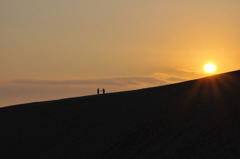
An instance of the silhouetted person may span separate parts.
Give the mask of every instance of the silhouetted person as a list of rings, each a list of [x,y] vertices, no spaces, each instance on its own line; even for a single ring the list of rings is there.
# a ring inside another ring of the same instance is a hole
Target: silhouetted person
[[[102,92],[103,90],[103,94],[105,94],[105,89],[103,88]]]
[[[98,87],[97,92],[98,96],[100,91]]]

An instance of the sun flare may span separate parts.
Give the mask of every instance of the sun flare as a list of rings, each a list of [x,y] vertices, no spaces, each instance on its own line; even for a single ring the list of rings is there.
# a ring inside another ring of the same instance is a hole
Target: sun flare
[[[216,70],[216,65],[212,63],[207,63],[204,67],[205,72],[208,73],[214,73]]]

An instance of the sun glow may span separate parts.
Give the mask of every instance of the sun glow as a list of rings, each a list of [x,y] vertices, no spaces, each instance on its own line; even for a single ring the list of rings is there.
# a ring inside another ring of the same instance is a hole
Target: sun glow
[[[214,73],[216,70],[216,65],[212,63],[207,63],[204,67],[205,72],[208,73]]]

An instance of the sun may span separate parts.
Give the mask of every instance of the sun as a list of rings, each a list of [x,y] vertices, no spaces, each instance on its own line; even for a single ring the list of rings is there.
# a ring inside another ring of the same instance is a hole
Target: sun
[[[214,73],[216,70],[216,65],[212,63],[207,63],[204,67],[205,72],[208,73]]]

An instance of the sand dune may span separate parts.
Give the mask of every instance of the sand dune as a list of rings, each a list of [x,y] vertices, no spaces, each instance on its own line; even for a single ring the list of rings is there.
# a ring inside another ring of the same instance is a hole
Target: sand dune
[[[211,159],[240,158],[240,71],[233,72],[222,74],[176,84],[133,91],[115,93],[51,101],[26,104],[1,108],[0,113],[1,128],[0,135],[0,158],[5,159],[103,159],[175,159],[179,158],[184,159]]]

